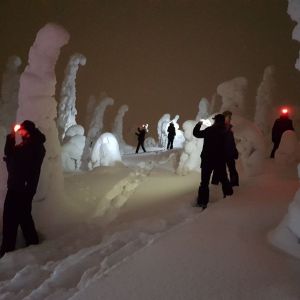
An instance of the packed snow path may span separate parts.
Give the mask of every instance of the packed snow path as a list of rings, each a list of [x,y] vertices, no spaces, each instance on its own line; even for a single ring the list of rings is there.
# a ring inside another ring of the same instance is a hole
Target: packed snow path
[[[163,235],[151,245],[138,252],[123,263],[76,296],[71,300],[88,299],[150,299],[250,299],[300,299],[300,287],[299,283],[300,269],[300,261],[289,256],[272,247],[267,240],[268,233],[280,222],[298,185],[296,176],[288,177],[267,174],[247,182],[242,182],[242,186],[238,189],[234,196],[210,205],[208,209],[196,215],[187,222]]]

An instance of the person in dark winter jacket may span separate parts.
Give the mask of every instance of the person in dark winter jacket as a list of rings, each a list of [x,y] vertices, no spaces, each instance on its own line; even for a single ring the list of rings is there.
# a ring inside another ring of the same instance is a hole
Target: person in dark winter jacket
[[[225,152],[227,135],[227,131],[225,125],[225,118],[223,114],[219,114],[214,117],[215,122],[212,126],[202,130],[201,129],[202,122],[197,123],[193,130],[193,135],[198,138],[203,138],[204,142],[202,151],[201,156],[201,181],[198,192],[197,204],[204,209],[206,208],[209,200],[209,185],[211,174],[216,171],[222,184],[222,188],[224,197],[234,194],[232,188],[227,177],[226,166],[226,159]]]
[[[229,173],[229,179],[232,186],[239,186],[239,176],[237,171],[236,168],[235,160],[237,160],[239,155],[236,146],[233,133],[232,128],[231,122],[232,112],[228,111],[224,111],[223,114],[225,118],[225,124],[227,132],[225,148],[225,153],[226,165],[228,169]],[[215,173],[214,171],[212,179],[212,184],[218,184],[220,180],[218,175],[216,171]]]
[[[281,112],[280,118],[276,119],[273,125],[272,132],[272,136],[273,148],[270,155],[270,158],[274,158],[276,150],[277,150],[280,144],[281,138],[283,133],[288,130],[292,130],[294,131],[293,123],[291,119],[289,118],[289,114],[287,109],[283,109]]]
[[[3,256],[6,252],[13,251],[15,247],[18,226],[20,225],[25,239],[26,245],[38,244],[39,240],[31,214],[32,202],[34,196],[36,192],[39,179],[41,166],[45,155],[45,147],[44,149],[45,136],[37,129],[32,121],[25,120],[16,131],[21,137],[22,141],[20,144],[16,144],[15,132],[10,133],[7,137],[4,151],[8,174],[7,187],[7,192],[4,204],[3,219],[3,229],[2,244],[0,250],[0,256]]]
[[[171,122],[168,127],[167,132],[168,130],[168,140],[167,149],[173,149],[173,144],[176,133],[176,130],[174,124]]]
[[[139,148],[142,147],[143,151],[146,152],[144,145],[145,138],[146,132],[147,134],[147,129],[146,125],[142,125],[141,129],[140,127],[137,128],[138,132],[134,133],[137,135],[138,139],[138,144],[136,149],[136,153],[140,152],[139,151]]]

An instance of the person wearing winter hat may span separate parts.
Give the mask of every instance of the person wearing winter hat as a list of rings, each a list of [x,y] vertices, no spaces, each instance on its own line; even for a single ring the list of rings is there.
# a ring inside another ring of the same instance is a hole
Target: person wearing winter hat
[[[211,126],[201,130],[202,123],[201,121],[197,123],[193,130],[193,135],[197,138],[204,138],[203,148],[201,154],[201,182],[198,190],[197,205],[205,209],[209,201],[209,185],[211,174],[216,171],[222,184],[222,188],[224,197],[228,196],[233,194],[233,190],[230,184],[227,176],[226,167],[226,159],[225,155],[226,141],[227,136],[225,124],[225,116],[222,114],[218,114],[213,118],[215,123]]]
[[[3,217],[3,229],[2,244],[0,250],[0,258],[7,252],[13,251],[15,247],[18,227],[21,227],[24,237],[27,246],[39,243],[39,239],[31,213],[32,201],[37,189],[40,173],[41,166],[46,152],[44,145],[46,138],[35,125],[32,121],[26,119],[23,123],[15,126],[14,131],[7,135],[5,147],[4,151],[5,157],[3,158],[6,163],[8,173],[7,188],[7,192],[4,204]],[[21,143],[16,144],[16,133],[21,136]]]

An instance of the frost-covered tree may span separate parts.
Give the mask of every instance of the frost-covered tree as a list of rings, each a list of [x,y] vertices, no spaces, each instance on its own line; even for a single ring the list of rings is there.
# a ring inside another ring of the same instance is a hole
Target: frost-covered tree
[[[198,121],[192,120],[188,120],[183,123],[183,126],[185,141],[182,154],[181,154],[178,167],[176,171],[177,175],[186,175],[193,170],[200,171],[200,166],[201,160],[200,156],[203,146],[203,139],[198,139],[193,136],[193,129]]]
[[[2,77],[1,95],[0,110],[0,124],[5,127],[8,132],[11,127],[13,122],[15,122],[16,118],[16,113],[18,105],[18,98],[20,78],[20,73],[19,68],[21,65],[21,59],[17,56],[12,56],[8,58],[5,70]]]
[[[222,97],[222,101],[221,112],[228,110],[234,113],[238,114],[243,115],[245,111],[245,97],[248,84],[248,82],[246,78],[242,77],[238,77],[231,80],[221,83],[217,88],[217,93]]]
[[[60,139],[63,140],[66,130],[73,125],[76,125],[76,117],[77,113],[76,106],[76,78],[78,70],[80,65],[84,66],[86,63],[86,58],[84,55],[76,53],[71,56],[65,70],[65,77],[61,87],[60,98],[58,109],[58,116],[57,121],[59,132]]]
[[[91,95],[88,100],[88,102],[86,108],[85,124],[85,128],[88,128],[91,121],[92,115],[96,105],[96,97],[93,95]]]
[[[73,171],[78,171],[81,167],[83,151],[84,150],[86,137],[84,135],[84,128],[79,125],[73,125],[69,127],[65,133],[65,137],[62,146],[62,163],[64,171],[68,172]]]
[[[174,125],[176,134],[174,140],[173,145],[174,143],[174,147],[178,148],[182,148],[185,140],[184,136],[183,131],[178,128],[180,127],[178,121],[180,116],[178,115],[176,115],[167,125],[166,129],[165,127],[166,135],[168,135],[168,131],[167,131],[170,124],[171,123],[175,124]]]
[[[210,105],[209,101],[205,98],[203,96],[199,102],[198,109],[198,113],[195,119],[197,121],[199,121],[201,119],[207,119],[209,117]]]
[[[104,125],[104,115],[106,110],[108,106],[112,106],[114,103],[114,99],[107,96],[102,96],[100,100],[93,113],[87,136],[87,142],[88,142],[92,145],[95,141],[101,135]]]
[[[210,113],[209,113],[210,115],[220,111],[222,103],[222,97],[216,93],[215,93],[212,95],[210,109]]]
[[[56,82],[55,67],[57,60],[59,56],[61,47],[68,43],[69,34],[63,27],[50,23],[44,26],[37,34],[36,38],[29,52],[28,64],[25,69],[20,78],[19,99],[19,106],[17,112],[17,121],[21,122],[27,119],[33,121],[36,125],[46,136],[46,155],[42,167],[40,180],[38,190],[36,197],[38,199],[50,198],[51,193],[57,195],[51,198],[58,201],[61,199],[63,186],[63,176],[61,164],[61,152],[57,129],[55,120],[57,115],[57,103],[54,98]]]
[[[102,95],[99,102],[94,109],[92,117],[86,139],[82,160],[82,169],[87,169],[89,168],[88,163],[90,162],[91,158],[92,150],[94,146],[94,145],[100,136],[102,132],[104,125],[104,115],[106,110],[108,106],[112,106],[114,103],[114,99],[104,95]]]
[[[271,129],[271,119],[270,119],[274,94],[275,83],[274,74],[275,70],[274,66],[269,66],[265,68],[262,81],[259,86],[257,91],[256,102],[256,106],[254,120],[255,123],[261,131],[264,137],[269,137]]]
[[[233,131],[237,144],[237,148],[239,152],[239,158],[242,163],[243,169],[246,175],[250,176],[254,176],[262,173],[263,169],[263,163],[265,159],[265,154],[266,150],[265,141],[260,131],[254,123],[242,117],[237,115],[232,116]]]
[[[296,257],[300,259],[300,242],[299,244],[300,236],[300,190],[299,188],[294,197],[293,202],[289,206],[288,211],[282,222],[278,226],[270,235],[270,239],[273,244],[279,248]],[[300,0],[288,0],[288,14],[290,15],[291,19],[297,22],[297,24],[293,31],[292,38],[300,42]],[[294,153],[294,149],[296,141],[294,133],[290,132],[285,138],[289,140],[289,145],[285,145],[286,141],[281,141],[280,145],[282,145],[284,151],[276,159],[283,159],[283,164],[286,159],[289,159],[289,154]],[[296,69],[300,70],[300,53],[295,65]],[[298,164],[298,176],[300,180],[300,164]],[[284,139],[285,134],[284,132],[283,137]]]
[[[300,1],[298,0],[288,0],[288,9],[287,11],[292,20],[296,22],[297,24],[294,29],[292,33],[292,38],[297,41],[300,42]],[[295,64],[295,68],[299,70],[300,70],[300,50],[299,52],[299,57],[296,62]]]
[[[123,137],[123,123],[124,117],[126,113],[129,109],[128,105],[122,105],[119,109],[114,121],[113,128],[112,132],[116,138],[119,144],[121,154],[122,153],[128,153],[133,151],[133,147],[129,145],[127,145]]]
[[[114,135],[111,133],[106,132],[106,133],[101,134],[93,146],[91,153],[91,158],[89,164],[89,169],[92,169],[99,166],[112,166],[116,164],[116,162],[121,162],[121,157],[118,142]]]
[[[289,130],[288,130],[283,133],[279,147],[276,152],[275,155],[275,162],[279,164],[286,167],[290,167],[293,163],[295,163],[297,159],[298,143],[297,137],[295,131]]]
[[[168,125],[170,122],[170,114],[166,113],[168,114],[165,114],[159,119],[157,127],[158,139],[158,143],[159,147],[166,147],[167,145],[167,129]]]
[[[274,231],[270,233],[269,237],[271,242],[276,246],[286,252],[300,259],[300,242],[299,244],[300,236],[300,187],[295,194],[293,200],[289,205],[287,213],[281,222]],[[300,181],[300,164],[298,164],[298,177]]]

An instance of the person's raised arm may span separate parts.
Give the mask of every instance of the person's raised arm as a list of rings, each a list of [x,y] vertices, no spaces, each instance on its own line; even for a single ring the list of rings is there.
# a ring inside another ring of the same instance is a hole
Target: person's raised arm
[[[198,138],[204,138],[205,134],[205,130],[201,130],[202,122],[200,122],[202,121],[198,122],[195,126],[193,130],[193,135]]]

